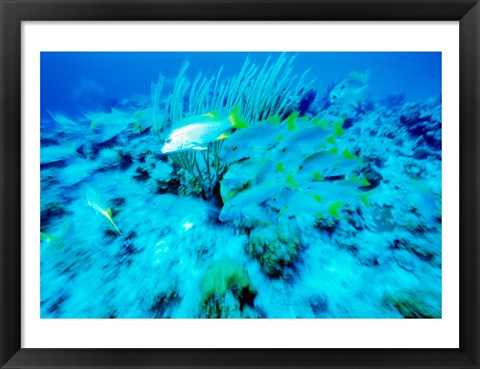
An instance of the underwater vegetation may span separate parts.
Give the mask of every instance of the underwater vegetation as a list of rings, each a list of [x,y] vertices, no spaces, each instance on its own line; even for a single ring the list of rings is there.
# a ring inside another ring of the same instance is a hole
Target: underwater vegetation
[[[272,54],[260,63],[251,55],[235,73],[224,74],[224,69],[190,75],[190,61],[184,61],[173,79],[162,73],[151,85],[150,94],[121,101],[109,100],[109,106],[69,118],[62,112],[47,112],[41,130],[41,318],[441,318],[441,171],[441,94],[420,102],[410,102],[400,93],[377,99],[370,98],[372,70],[348,71],[322,91],[309,70],[298,70],[295,54]]]

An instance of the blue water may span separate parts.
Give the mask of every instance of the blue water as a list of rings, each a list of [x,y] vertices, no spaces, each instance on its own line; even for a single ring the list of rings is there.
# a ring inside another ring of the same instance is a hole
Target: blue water
[[[49,109],[75,115],[80,114],[86,109],[108,105],[115,101],[137,95],[150,95],[150,82],[157,79],[160,72],[170,79],[177,75],[180,66],[186,58],[191,61],[190,75],[194,75],[199,71],[214,73],[223,65],[224,75],[231,76],[239,71],[246,57],[250,55],[261,64],[270,53],[176,53],[131,53],[43,52],[41,56],[41,83],[42,115]],[[339,81],[352,70],[363,72],[371,69],[370,90],[371,97],[378,99],[389,94],[404,94],[407,100],[417,102],[439,94],[441,89],[441,53],[432,52],[418,53],[392,53],[331,52],[333,53],[298,53],[296,63],[298,70],[312,69],[310,75],[316,79],[319,92],[326,90],[330,83]]]
[[[355,53],[99,53],[45,52],[41,54],[41,318],[441,318],[441,52]]]

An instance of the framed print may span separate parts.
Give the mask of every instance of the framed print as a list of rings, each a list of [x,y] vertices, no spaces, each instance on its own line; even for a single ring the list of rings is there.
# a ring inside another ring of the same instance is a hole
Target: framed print
[[[477,1],[305,2],[135,2],[3,2],[2,6],[1,203],[1,367],[92,367],[412,367],[478,368],[479,296],[478,210],[479,36],[480,6]]]

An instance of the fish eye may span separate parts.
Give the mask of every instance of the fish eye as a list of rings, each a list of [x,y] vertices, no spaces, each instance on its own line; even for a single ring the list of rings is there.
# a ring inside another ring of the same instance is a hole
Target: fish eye
[[[343,85],[339,88],[343,90],[345,87],[344,85]]]
[[[237,151],[238,147],[239,146],[235,145],[232,147],[232,151]]]
[[[170,144],[172,141],[172,140],[170,137],[166,139],[165,142],[166,144]]]

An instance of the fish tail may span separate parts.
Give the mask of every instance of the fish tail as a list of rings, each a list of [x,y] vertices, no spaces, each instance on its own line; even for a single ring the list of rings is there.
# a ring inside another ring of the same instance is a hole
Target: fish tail
[[[232,124],[232,128],[249,128],[248,124],[244,119],[241,112],[241,108],[240,105],[236,105],[231,112],[228,118],[229,120]]]
[[[290,131],[294,131],[298,128],[297,127],[295,123],[299,115],[299,113],[300,112],[296,111],[294,112],[286,118],[286,122],[288,126],[288,130]]]
[[[108,218],[108,219],[111,223],[112,225],[115,229],[119,235],[121,235],[121,231],[120,231],[114,222],[111,218]]]
[[[362,201],[366,206],[370,206],[370,204],[368,200],[368,196],[375,190],[370,190],[372,191],[365,192],[360,195],[360,197]]]
[[[334,126],[334,132],[335,136],[342,136],[344,134],[343,125],[344,120],[339,120],[341,121],[337,121]]]
[[[115,229],[120,236],[121,234],[121,232],[116,225],[112,218],[112,210],[109,208],[105,209],[107,210],[102,211],[103,215],[108,219],[111,224]]]
[[[40,239],[43,241],[47,242],[51,242],[53,239],[53,237],[52,236],[42,232],[40,232]]]
[[[338,212],[339,212],[340,208],[344,205],[344,202],[340,201],[336,202],[335,202],[330,205],[329,212],[330,215],[337,219],[341,219],[341,217]]]
[[[90,125],[90,129],[93,130],[95,130],[96,129],[98,125],[98,121],[94,120],[92,120]]]
[[[368,179],[364,177],[363,177],[360,179],[361,187],[368,187],[372,185],[370,181],[368,181]]]

